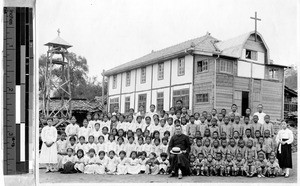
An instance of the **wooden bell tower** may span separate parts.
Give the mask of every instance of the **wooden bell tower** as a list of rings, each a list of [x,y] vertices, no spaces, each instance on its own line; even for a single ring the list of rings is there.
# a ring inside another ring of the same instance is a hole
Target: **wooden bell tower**
[[[43,114],[47,117],[54,116],[60,113],[62,117],[70,117],[72,114],[72,107],[71,103],[72,97],[71,89],[70,68],[70,61],[68,57],[68,48],[73,47],[60,37],[60,29],[57,30],[58,35],[55,39],[50,42],[46,43],[45,46],[48,46],[46,67],[45,80],[43,91]],[[54,92],[59,94],[61,102],[60,104],[53,104],[53,108],[50,108],[50,103],[53,102],[53,94]],[[53,75],[55,71],[55,76]]]

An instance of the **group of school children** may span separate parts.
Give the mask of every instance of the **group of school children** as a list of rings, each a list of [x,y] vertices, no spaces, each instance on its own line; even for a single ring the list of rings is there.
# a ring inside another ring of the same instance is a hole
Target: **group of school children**
[[[43,143],[40,156],[40,163],[46,163],[47,172],[75,173],[96,174],[169,174],[169,158],[168,143],[174,134],[175,125],[182,125],[182,133],[188,136],[192,145],[189,155],[191,175],[204,176],[243,176],[274,177],[280,174],[280,169],[276,155],[276,147],[274,129],[269,116],[264,114],[262,119],[261,112],[250,117],[251,109],[246,110],[247,116],[241,117],[237,111],[237,107],[233,103],[231,112],[227,114],[225,108],[218,114],[215,108],[211,112],[195,113],[189,116],[186,107],[176,111],[172,107],[168,114],[164,111],[155,112],[155,105],[151,105],[148,113],[141,111],[135,114],[132,108],[127,116],[117,112],[105,114],[89,113],[80,128],[74,115],[72,116],[64,130],[56,132],[52,118],[47,118],[47,125],[42,129],[41,136]]]

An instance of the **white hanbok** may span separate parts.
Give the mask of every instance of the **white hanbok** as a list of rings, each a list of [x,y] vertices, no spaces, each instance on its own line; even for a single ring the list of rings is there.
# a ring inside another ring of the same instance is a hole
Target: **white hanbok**
[[[119,144],[116,145],[116,155],[119,156],[119,154],[121,151],[125,151],[126,153],[125,149],[125,145],[123,142],[121,145]]]
[[[127,130],[127,124],[128,126],[127,122],[119,122],[116,129],[118,130],[122,129],[125,133]]]
[[[159,166],[159,170],[163,169],[166,173],[167,169],[170,165],[169,161],[167,159],[163,161],[161,158],[161,157],[158,158]]]
[[[83,127],[85,126],[81,127],[80,126],[78,133],[78,139],[80,136],[84,136],[85,138],[85,142],[88,142],[88,138],[90,134],[91,130],[92,131],[89,127]]]
[[[70,136],[78,135],[79,127],[79,125],[75,123],[75,124],[70,123],[70,124],[67,125],[65,129],[65,132],[68,137],[68,139],[67,137],[68,141]]]
[[[152,150],[152,144],[147,144],[147,143],[143,145],[143,151],[145,151],[147,155],[147,157],[148,157]]]
[[[68,162],[76,163],[75,162],[75,156],[72,155],[70,156],[67,155],[63,157],[62,162],[63,165],[67,163]]]
[[[96,148],[98,149],[96,151],[97,155],[98,155],[100,151],[108,152],[106,150],[106,143],[98,143]]]
[[[57,131],[55,127],[51,126],[52,127],[46,126],[42,129],[41,136],[43,143],[41,148],[41,152],[40,156],[39,163],[52,164],[56,164],[58,159],[57,156],[57,142],[56,144],[57,136]],[[52,143],[53,141],[53,144],[49,147],[46,146],[45,142],[48,143]]]
[[[94,136],[94,142],[97,143],[98,143],[98,139],[100,135],[101,136],[102,135],[102,131],[101,130],[95,131],[97,130],[94,130],[90,132],[91,133],[89,134]]]
[[[168,153],[168,145],[161,144],[160,146],[161,152],[162,153]]]
[[[130,157],[131,153],[131,152],[136,150],[136,145],[134,143],[130,144],[131,143],[127,143],[125,146],[126,152],[127,157]]]
[[[86,163],[87,163],[87,158],[85,156],[81,158],[78,158],[76,155],[74,162],[75,162],[74,169],[76,170],[80,170],[78,171],[84,172],[84,168]]]
[[[107,155],[111,150],[114,151],[116,154],[116,147],[117,145],[115,141],[111,142],[112,141],[108,141],[107,143],[106,141],[106,149]]]
[[[87,151],[87,145],[85,143],[81,144],[82,143],[77,143],[75,147],[75,152],[76,154],[78,150],[81,149],[84,151],[85,154]]]
[[[128,166],[127,164],[127,169],[129,174],[137,174],[139,173],[141,169],[140,160],[136,158],[134,159],[130,158],[129,161]]]
[[[86,146],[86,152],[85,153],[87,154],[89,150],[93,148],[97,154],[98,151],[97,146],[95,143],[87,143]]]
[[[106,158],[108,159],[107,162],[108,160],[107,165],[107,169],[109,174],[112,174],[116,172],[118,163],[119,163],[118,160],[118,158],[114,156],[113,158]]]
[[[146,163],[148,159],[148,158],[143,159],[145,160],[139,159],[140,161],[140,170],[142,171],[146,171]]]
[[[96,170],[98,167],[97,163],[99,158],[98,159],[95,155],[94,157],[90,158],[92,157],[88,157],[86,161],[86,165],[84,169],[84,173],[87,174],[96,174]]]
[[[96,168],[95,170],[95,174],[105,174],[105,168],[107,167],[108,163],[108,159],[109,158],[105,157],[102,159],[101,160],[98,156],[97,160],[97,164],[98,163]]]
[[[125,157],[123,159],[119,158],[118,159],[117,171],[117,175],[124,175],[128,173],[127,167],[129,163],[129,159]]]

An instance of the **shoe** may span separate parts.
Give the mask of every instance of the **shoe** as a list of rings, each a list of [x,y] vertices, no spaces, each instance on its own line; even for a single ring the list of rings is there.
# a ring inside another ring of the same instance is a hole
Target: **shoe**
[[[265,178],[264,177],[266,176],[262,174],[261,177]]]
[[[178,177],[178,179],[182,179],[182,174],[179,174]]]
[[[51,173],[51,170],[47,170],[46,173]]]
[[[289,176],[289,174],[285,174],[285,176],[283,177],[288,178]],[[274,177],[275,177],[275,176],[274,175]]]
[[[169,176],[170,177],[175,177],[175,173],[176,172],[172,171]]]
[[[261,175],[259,173],[257,177],[260,178],[261,178]]]

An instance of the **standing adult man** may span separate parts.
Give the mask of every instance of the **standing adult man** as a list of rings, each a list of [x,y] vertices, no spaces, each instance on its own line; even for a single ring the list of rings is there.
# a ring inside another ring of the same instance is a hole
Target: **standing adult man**
[[[181,100],[177,100],[176,103],[175,110],[176,114],[178,110],[179,111],[181,112],[183,105],[183,101]]]
[[[189,137],[183,134],[182,133],[182,129],[181,125],[176,125],[175,128],[175,134],[171,139],[169,143],[168,151],[169,153],[170,167],[171,177],[178,176],[179,179],[182,179],[182,176],[189,175],[190,175],[190,171],[189,162],[188,156],[190,152],[190,148],[191,144],[190,145]]]
[[[255,112],[254,115],[257,115],[259,120],[258,119],[258,123],[263,124],[264,124],[264,118],[266,115],[263,111],[263,105],[261,104],[260,103],[257,107],[257,111],[259,112]]]

